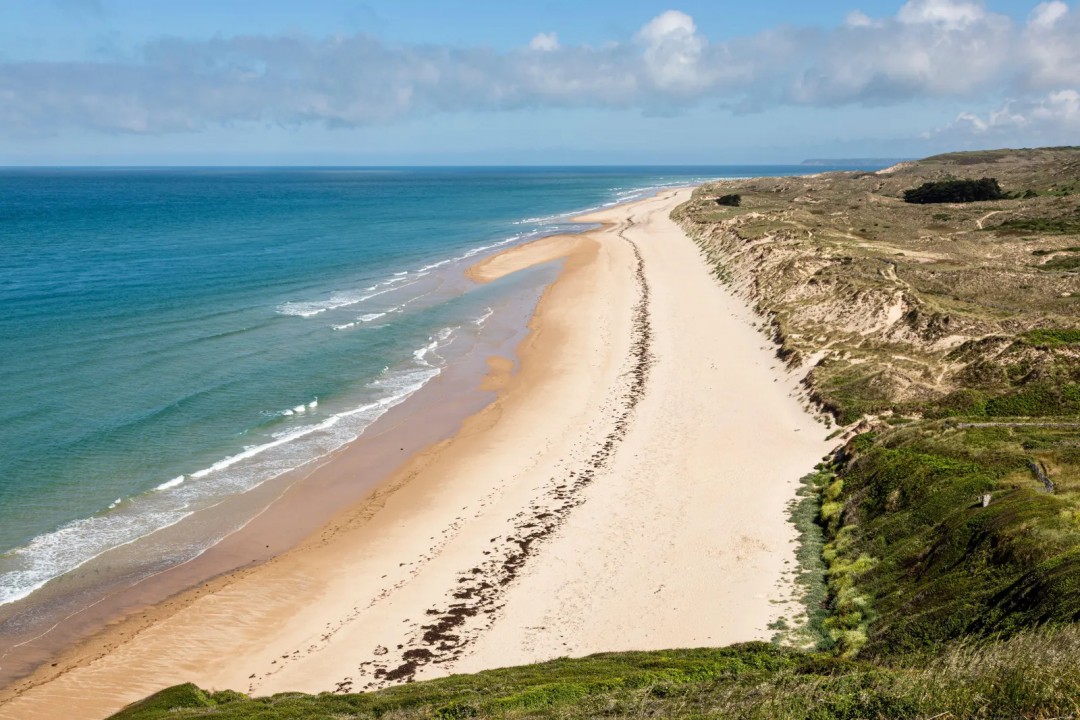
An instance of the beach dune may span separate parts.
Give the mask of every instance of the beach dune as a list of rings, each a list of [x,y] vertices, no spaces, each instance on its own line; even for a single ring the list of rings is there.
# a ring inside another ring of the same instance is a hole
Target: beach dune
[[[344,512],[305,544],[257,568],[213,582],[169,607],[153,609],[137,634],[115,628],[0,698],[0,719],[100,718],[164,686],[190,681],[212,689],[230,688],[261,695],[285,691],[357,691],[399,682],[601,651],[718,645],[772,636],[767,626],[791,605],[795,533],[786,516],[799,479],[827,452],[826,429],[802,408],[796,386],[738,298],[717,283],[695,246],[668,216],[690,193],[685,188],[581,218],[602,226],[587,233],[546,239],[483,262],[471,274],[478,281],[491,280],[531,264],[561,259],[563,270],[541,300],[517,359],[493,358],[488,386],[500,390],[497,400],[467,421],[457,435],[411,458],[365,502]]]

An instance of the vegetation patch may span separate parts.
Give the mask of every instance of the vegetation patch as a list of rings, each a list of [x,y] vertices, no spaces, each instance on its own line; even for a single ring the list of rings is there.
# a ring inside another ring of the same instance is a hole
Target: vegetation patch
[[[829,614],[824,557],[824,531],[820,522],[822,492],[835,478],[831,466],[821,465],[814,472],[803,477],[796,498],[790,506],[790,519],[798,534],[796,555],[797,567],[794,586],[798,589],[800,605],[805,614],[793,626],[784,621],[773,629],[779,630],[773,642],[809,649],[827,650],[835,644],[825,625]]]
[[[1080,218],[1056,217],[1058,218],[1010,218],[990,229],[999,232],[1006,232],[1016,234],[1064,235],[1080,234]]]
[[[1038,257],[1052,255],[1059,253],[1067,252],[1071,253],[1076,252],[1080,252],[1080,247],[1074,247],[1070,247],[1058,249],[1042,249],[1033,251],[1031,254]]]
[[[829,655],[786,650],[757,642],[718,650],[686,650],[608,654],[407,684],[368,694],[279,695],[253,699],[234,693],[207,693],[190,684],[171,688],[117,714],[113,720],[292,720],[324,718],[338,720],[446,718],[554,719],[579,718],[732,718],[750,720],[835,720],[959,718],[997,719],[1075,717],[1080,710],[1080,631],[1076,628],[1031,631],[1001,642],[961,644],[947,648],[940,657],[926,662],[885,666],[843,660]]]
[[[1035,383],[1005,395],[988,400],[985,407],[985,415],[993,417],[1048,417],[1080,415],[1080,385],[1073,383],[1062,384],[1052,383]]]
[[[1008,197],[1000,187],[997,180],[993,178],[982,178],[977,180],[959,179],[926,182],[916,188],[905,190],[903,196],[904,202],[919,204],[954,203],[1000,200]]]
[[[1080,268],[1080,256],[1072,256],[1056,257],[1038,266],[1039,269],[1045,271],[1072,271]]]
[[[1080,618],[1080,523],[1075,522],[1078,498],[1072,490],[1050,495],[1032,473],[1031,436],[1047,432],[1036,424],[954,428],[936,421],[887,430],[867,447],[848,446],[853,458],[839,474],[834,488],[823,504],[823,517],[829,516],[826,557],[830,565],[830,588],[835,628],[856,633],[848,638],[849,654],[882,660],[899,656],[931,653],[946,643],[962,638],[1010,635],[1047,623],[1071,623]],[[1079,454],[1066,445],[1045,446],[1041,456],[1056,468],[1057,477],[1080,478]],[[1064,429],[1059,437],[1071,443],[1080,436],[1075,429]]]
[[[1080,345],[1080,328],[1064,328],[1060,329],[1038,328],[1026,332],[1022,336],[1023,341],[1033,346],[1049,348],[1054,348],[1075,345]]]

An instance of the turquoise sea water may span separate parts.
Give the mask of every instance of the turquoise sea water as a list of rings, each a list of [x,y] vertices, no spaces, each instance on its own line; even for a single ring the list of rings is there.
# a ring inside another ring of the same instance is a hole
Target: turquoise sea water
[[[799,167],[681,168],[395,169],[71,169],[0,170],[0,505],[0,604],[11,602],[95,557],[339,447],[440,372],[447,347],[482,333],[500,288],[476,288],[460,277],[460,266],[497,247],[572,228],[566,219],[575,212],[642,196],[651,188],[696,182],[706,178],[807,172]]]

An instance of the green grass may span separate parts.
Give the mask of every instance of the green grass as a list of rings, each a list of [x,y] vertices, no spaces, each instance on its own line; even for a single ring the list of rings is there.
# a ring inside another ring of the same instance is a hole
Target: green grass
[[[1039,270],[1050,271],[1070,271],[1080,269],[1080,256],[1065,256],[1061,257],[1056,257],[1038,266]]]
[[[757,642],[725,649],[606,654],[404,685],[369,694],[341,695],[285,694],[252,700],[235,693],[207,693],[190,684],[171,688],[117,714],[113,720],[246,720],[466,718],[734,718],[750,720],[819,720],[964,718],[997,719],[1074,717],[1080,709],[1080,630],[1072,628],[1027,633],[1003,642],[954,645],[934,660],[909,666],[884,666],[840,660],[826,655],[784,650]]]
[[[819,521],[822,491],[835,478],[832,469],[821,465],[816,471],[803,477],[796,498],[790,506],[790,520],[798,534],[796,554],[797,566],[795,584],[799,591],[799,600],[805,612],[802,624],[796,627],[785,626],[774,628],[780,631],[773,641],[799,647],[818,649],[830,649],[834,643],[825,626],[828,616],[828,590],[825,580],[826,567],[823,559],[824,539],[823,529]]]
[[[1058,253],[1069,252],[1069,253],[1080,252],[1080,247],[1072,246],[1071,247],[1056,249],[1041,249],[1033,251],[1032,255],[1041,257]]]
[[[995,226],[985,229],[998,232],[1018,234],[1063,235],[1080,234],[1080,218],[1056,217],[1058,218],[1010,218]]]
[[[208,693],[188,684],[162,692],[116,715],[114,720],[299,720],[303,718],[595,718],[634,717],[817,720],[836,718],[1057,718],[1080,714],[1080,481],[1080,429],[1041,426],[1038,421],[962,427],[955,421],[921,421],[858,435],[847,443],[841,468],[821,467],[806,479],[791,516],[800,533],[801,584],[811,617],[800,633],[812,629],[817,648],[806,651],[755,642],[727,648],[603,654],[408,684],[366,694],[285,694],[252,699],[235,692]],[[1046,494],[1027,468],[1034,457],[1050,470],[1058,489]],[[979,500],[985,492],[993,498],[986,508]]]
[[[1054,348],[1080,344],[1080,329],[1061,329],[1039,328],[1026,332],[1021,336],[1024,342],[1034,346],[1041,347]]]
[[[840,473],[825,556],[829,562],[834,624],[866,635],[855,650],[859,657],[883,658],[930,652],[955,639],[1017,633],[1045,623],[1072,623],[1080,619],[1080,525],[1077,521],[1078,498],[1067,490],[1055,495],[1045,493],[1028,471],[1030,441],[1044,430],[1000,427],[953,429],[939,422],[924,422],[917,426],[892,429],[862,445],[849,446],[856,458]],[[1061,447],[1044,454],[1065,478],[1080,474],[1077,452],[1068,448],[1078,433],[1065,431]],[[985,492],[994,498],[987,508],[978,501]]]
[[[1075,383],[1035,382],[1024,386],[1014,391],[987,401],[985,405],[985,414],[990,417],[1051,417],[1080,415],[1080,386]]]
[[[855,422],[865,415],[896,409],[888,378],[877,366],[870,364],[847,366],[838,363],[819,365],[812,374],[815,380],[816,401],[836,418],[839,424],[847,425]]]

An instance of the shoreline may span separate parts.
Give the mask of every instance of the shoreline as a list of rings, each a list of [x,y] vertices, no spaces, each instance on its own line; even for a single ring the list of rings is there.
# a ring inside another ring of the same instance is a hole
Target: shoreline
[[[262,496],[254,503],[259,509],[244,525],[194,557],[134,581],[108,589],[104,595],[66,615],[37,635],[21,639],[0,656],[0,666],[19,665],[0,677],[0,718],[5,704],[28,689],[46,683],[67,670],[106,655],[114,646],[188,606],[201,595],[215,592],[282,555],[299,548],[352,509],[365,506],[411,459],[433,446],[453,438],[466,420],[491,404],[517,364],[517,348],[529,333],[534,310],[554,279],[540,280],[536,298],[528,287],[525,298],[513,298],[503,326],[510,326],[509,338],[498,343],[496,350],[516,357],[513,361],[499,355],[458,360],[420,392],[382,416],[356,440],[321,458],[316,459],[223,503],[227,507],[253,504],[250,496]],[[576,240],[589,230],[574,234],[559,233],[503,249],[479,260],[474,266],[514,249],[553,238]],[[359,490],[342,486],[343,470],[365,474],[365,481]],[[22,606],[31,611],[33,605],[21,599],[15,603],[17,618]],[[165,532],[183,531],[184,524]],[[325,502],[328,491],[336,501]]]
[[[618,647],[625,642],[661,647],[725,642],[686,627],[704,608],[683,610],[677,623],[662,609],[644,631],[671,626],[661,637],[622,632],[641,615],[623,608],[605,627],[588,628],[580,646],[559,645],[554,632],[536,642],[533,621],[549,610],[536,588],[555,587],[564,592],[598,577],[591,560],[611,562],[611,549],[592,526],[598,518],[609,524],[629,552],[640,525],[649,523],[611,495],[631,491],[644,472],[633,450],[651,450],[650,430],[671,424],[666,399],[697,400],[685,393],[698,382],[675,371],[661,378],[659,394],[644,389],[655,364],[676,362],[681,333],[670,326],[674,286],[663,249],[626,236],[666,217],[680,192],[665,191],[658,196],[584,217],[603,226],[572,237],[559,278],[547,287],[519,347],[520,369],[512,375],[510,359],[491,361],[481,389],[500,392],[495,400],[465,420],[456,434],[416,454],[366,500],[344,512],[297,547],[254,568],[212,581],[179,597],[170,608],[150,609],[126,639],[120,627],[102,632],[98,659],[70,657],[70,663],[15,697],[0,693],[0,717],[48,717],[62,704],[69,714],[76,697],[86,717],[98,717],[170,683],[194,680],[205,686],[266,693],[284,690],[356,690],[404,680],[517,662]],[[803,472],[819,457],[825,441],[806,434],[797,458],[783,458],[796,472],[763,491],[771,508],[780,500],[780,527],[769,517],[774,537],[735,536],[738,587],[783,597],[769,585],[783,574],[786,517],[782,507]],[[730,632],[737,640],[760,634],[777,613],[764,598],[734,604],[745,625]],[[711,483],[698,487],[648,488],[660,505],[674,500],[674,517],[691,512]],[[643,567],[605,567],[606,572],[632,581],[625,597],[605,596],[612,602],[654,601],[637,592],[656,564]],[[695,287],[709,299],[721,292],[685,235],[681,259],[711,283]],[[686,449],[695,475],[707,480],[717,454],[696,441]],[[815,425],[783,387],[783,421]],[[754,366],[770,362],[759,335],[743,321],[741,344],[763,351]],[[564,626],[596,614],[595,603],[561,603],[572,615]],[[685,558],[673,564],[671,577],[700,585]],[[727,306],[699,308],[706,315],[744,311],[729,294]],[[718,532],[711,518],[698,520],[686,537]],[[576,551],[585,567],[571,567],[555,546]],[[223,664],[218,641],[239,650]],[[748,557],[770,552],[765,573]],[[702,631],[719,635],[724,623],[703,622]],[[752,524],[734,522],[748,533],[763,520],[751,513]],[[495,254],[504,261],[532,243]],[[656,304],[665,323],[651,320],[649,304]],[[652,474],[668,468],[647,457]],[[145,669],[138,680],[124,669],[135,666]],[[724,485],[719,500],[739,487]],[[655,285],[656,297],[640,293]],[[738,496],[744,507],[756,498]],[[590,510],[570,512],[588,501]]]
[[[97,647],[110,648],[113,638],[134,635],[164,612],[172,613],[211,586],[221,584],[303,544],[346,509],[363,503],[409,458],[454,435],[466,419],[492,402],[497,389],[490,381],[490,352],[511,354],[528,332],[528,321],[549,280],[539,276],[514,289],[499,306],[498,316],[484,329],[496,338],[473,344],[464,355],[459,353],[425,386],[375,420],[359,437],[326,455],[311,460],[248,491],[231,496],[201,515],[155,532],[185,542],[189,522],[213,523],[215,517],[239,515],[245,522],[196,555],[131,581],[123,577],[88,590],[97,594],[64,615],[35,635],[19,637],[0,653],[0,712],[6,699],[29,684],[40,684],[39,676],[54,674],[49,668],[72,664],[70,658],[100,655]],[[5,609],[9,621],[51,602],[52,597],[20,599]],[[71,605],[83,599],[79,595],[58,596]]]

